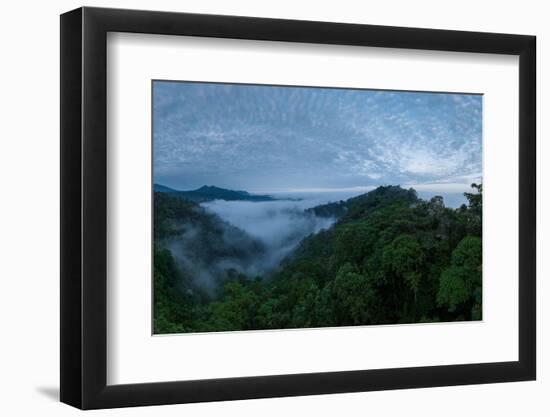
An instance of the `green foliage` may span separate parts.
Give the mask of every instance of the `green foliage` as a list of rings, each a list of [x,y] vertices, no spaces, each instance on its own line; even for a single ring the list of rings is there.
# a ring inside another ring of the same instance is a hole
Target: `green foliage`
[[[334,247],[334,254],[339,264],[350,262],[354,264],[360,264],[376,242],[376,237],[373,233],[373,228],[369,223],[363,222],[354,222],[342,224],[335,228]]]
[[[192,285],[192,271],[187,270],[174,260],[164,244],[175,236],[186,235],[189,223],[201,230],[195,244],[199,252],[206,254],[200,261],[211,262],[224,256],[233,257],[255,256],[261,249],[251,243],[242,254],[237,248],[224,246],[222,238],[227,229],[193,203],[155,192],[155,268],[154,321],[155,333],[192,332],[292,328],[471,320],[480,320],[482,308],[482,204],[481,185],[473,184],[474,192],[465,194],[469,203],[456,210],[445,207],[440,196],[427,201],[420,200],[413,189],[406,190],[395,186],[381,187],[369,193],[344,201],[316,207],[309,210],[317,215],[338,216],[338,222],[331,228],[305,238],[275,273],[261,278],[229,272],[216,295],[205,295]]]
[[[257,312],[259,301],[258,295],[253,292],[250,286],[234,281],[229,281],[224,284],[223,289],[223,295],[220,301],[211,302],[206,313],[207,318],[204,324],[206,331],[251,330],[257,328],[255,317]]]
[[[440,288],[437,297],[438,305],[448,307],[449,311],[453,312],[458,309],[466,312],[475,317],[480,317],[481,313],[481,290],[482,278],[481,274],[482,260],[482,243],[480,237],[468,236],[461,241],[452,254],[452,261],[451,266],[446,269],[441,276]]]
[[[195,318],[195,306],[199,302],[191,290],[185,287],[186,283],[186,279],[177,268],[169,250],[154,250],[154,270],[153,274],[154,282],[154,312],[153,329],[155,334],[168,333],[183,332],[187,331],[191,328]]]
[[[424,261],[424,256],[421,247],[415,238],[409,235],[400,235],[384,248],[383,257],[383,265],[386,271],[404,279],[415,290],[417,290],[421,275],[419,272]]]
[[[468,200],[468,207],[463,207],[463,211],[465,223],[469,234],[477,236],[481,236],[482,220],[482,184],[476,184],[474,183],[470,186],[475,189],[478,193],[464,193],[464,195]]]
[[[340,218],[346,213],[348,208],[346,202],[342,201],[337,202],[332,202],[307,209],[306,212],[312,213],[317,216],[321,217],[336,218]]]
[[[340,324],[356,325],[361,324],[370,324],[372,320],[369,309],[376,294],[367,278],[358,271],[352,264],[346,263],[338,271],[332,286],[334,312],[336,316],[336,322]]]

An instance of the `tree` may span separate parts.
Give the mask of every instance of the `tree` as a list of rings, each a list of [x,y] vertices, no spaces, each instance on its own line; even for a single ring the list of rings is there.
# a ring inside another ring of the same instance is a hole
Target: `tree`
[[[482,228],[482,184],[471,183],[471,187],[478,191],[475,193],[464,193],[464,196],[467,198],[468,202],[467,210],[464,211],[466,219],[467,229],[469,234],[476,236],[481,236]]]
[[[237,281],[226,281],[223,286],[223,298],[219,301],[212,302],[209,306],[209,317],[205,325],[209,331],[247,330],[256,329],[257,327],[255,318],[258,310],[259,297],[245,284]]]
[[[170,251],[154,249],[154,269],[153,273],[154,283],[154,313],[153,320],[154,332],[158,334],[165,333],[175,333],[187,331],[191,328],[196,318],[196,309],[198,301],[193,295],[183,274],[178,270]]]
[[[478,191],[475,193],[464,193],[464,195],[467,199],[469,203],[469,207],[475,214],[480,215],[482,214],[482,184],[471,183],[471,187]]]
[[[339,325],[345,325],[368,324],[372,321],[369,312],[369,304],[375,295],[373,289],[366,278],[362,274],[358,273],[357,268],[348,263],[340,267],[333,283],[332,290],[334,301],[334,310],[336,314]]]
[[[415,300],[420,284],[422,277],[421,270],[424,260],[424,255],[418,241],[413,237],[409,235],[400,235],[389,245],[384,249],[383,260],[383,264],[385,269],[399,278],[403,279],[409,288],[413,291]]]
[[[466,236],[458,245],[452,254],[451,266],[444,270],[440,279],[440,287],[437,297],[437,301],[440,306],[447,307],[450,312],[455,312],[457,309],[463,311],[474,319],[480,317],[481,291],[482,277],[481,273],[482,263],[482,245],[481,238],[473,236]]]
[[[376,237],[371,227],[367,224],[363,222],[355,222],[342,225],[336,228],[335,233],[334,250],[335,260],[337,264],[341,265],[348,262],[358,265],[362,262],[363,258],[369,253],[369,249],[373,244]]]

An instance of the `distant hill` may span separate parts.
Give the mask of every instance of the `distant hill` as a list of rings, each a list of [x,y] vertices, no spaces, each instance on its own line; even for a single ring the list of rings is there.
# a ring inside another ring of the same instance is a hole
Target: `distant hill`
[[[154,184],[154,191],[157,192],[162,192],[173,193],[178,192],[178,191],[169,187],[159,184]]]
[[[399,186],[380,186],[374,190],[349,199],[344,201],[334,202],[316,206],[306,210],[306,212],[310,212],[321,217],[334,217],[338,219],[355,220],[366,217],[372,212],[386,206],[400,202],[409,205],[417,204],[419,201],[416,191],[412,189],[404,189]]]
[[[255,202],[266,201],[275,201],[276,199],[267,195],[257,195],[251,194],[245,191],[239,191],[226,189],[214,186],[209,186],[205,185],[195,190],[185,191],[176,190],[160,184],[154,184],[154,191],[157,192],[166,193],[197,203],[207,202],[215,200],[236,201],[251,201]]]

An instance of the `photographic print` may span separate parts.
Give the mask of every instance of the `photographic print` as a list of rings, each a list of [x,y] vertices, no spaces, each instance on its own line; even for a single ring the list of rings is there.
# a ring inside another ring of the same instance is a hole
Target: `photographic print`
[[[482,320],[482,95],[474,94],[153,80],[152,85],[153,199],[153,334],[166,334],[471,321]]]

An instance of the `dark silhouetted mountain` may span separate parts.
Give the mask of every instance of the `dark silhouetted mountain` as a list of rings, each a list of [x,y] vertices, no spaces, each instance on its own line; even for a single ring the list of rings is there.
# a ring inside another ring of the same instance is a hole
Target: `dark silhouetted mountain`
[[[153,189],[154,187],[154,192],[177,193],[178,191],[169,187],[159,184],[154,184]]]
[[[214,186],[209,186],[205,185],[195,190],[187,191],[181,191],[170,188],[160,184],[154,184],[154,191],[157,192],[167,193],[196,203],[206,202],[215,200],[236,201],[251,201],[255,202],[264,201],[275,201],[276,199],[267,195],[257,195],[251,194],[245,191],[239,191],[226,189]]]

